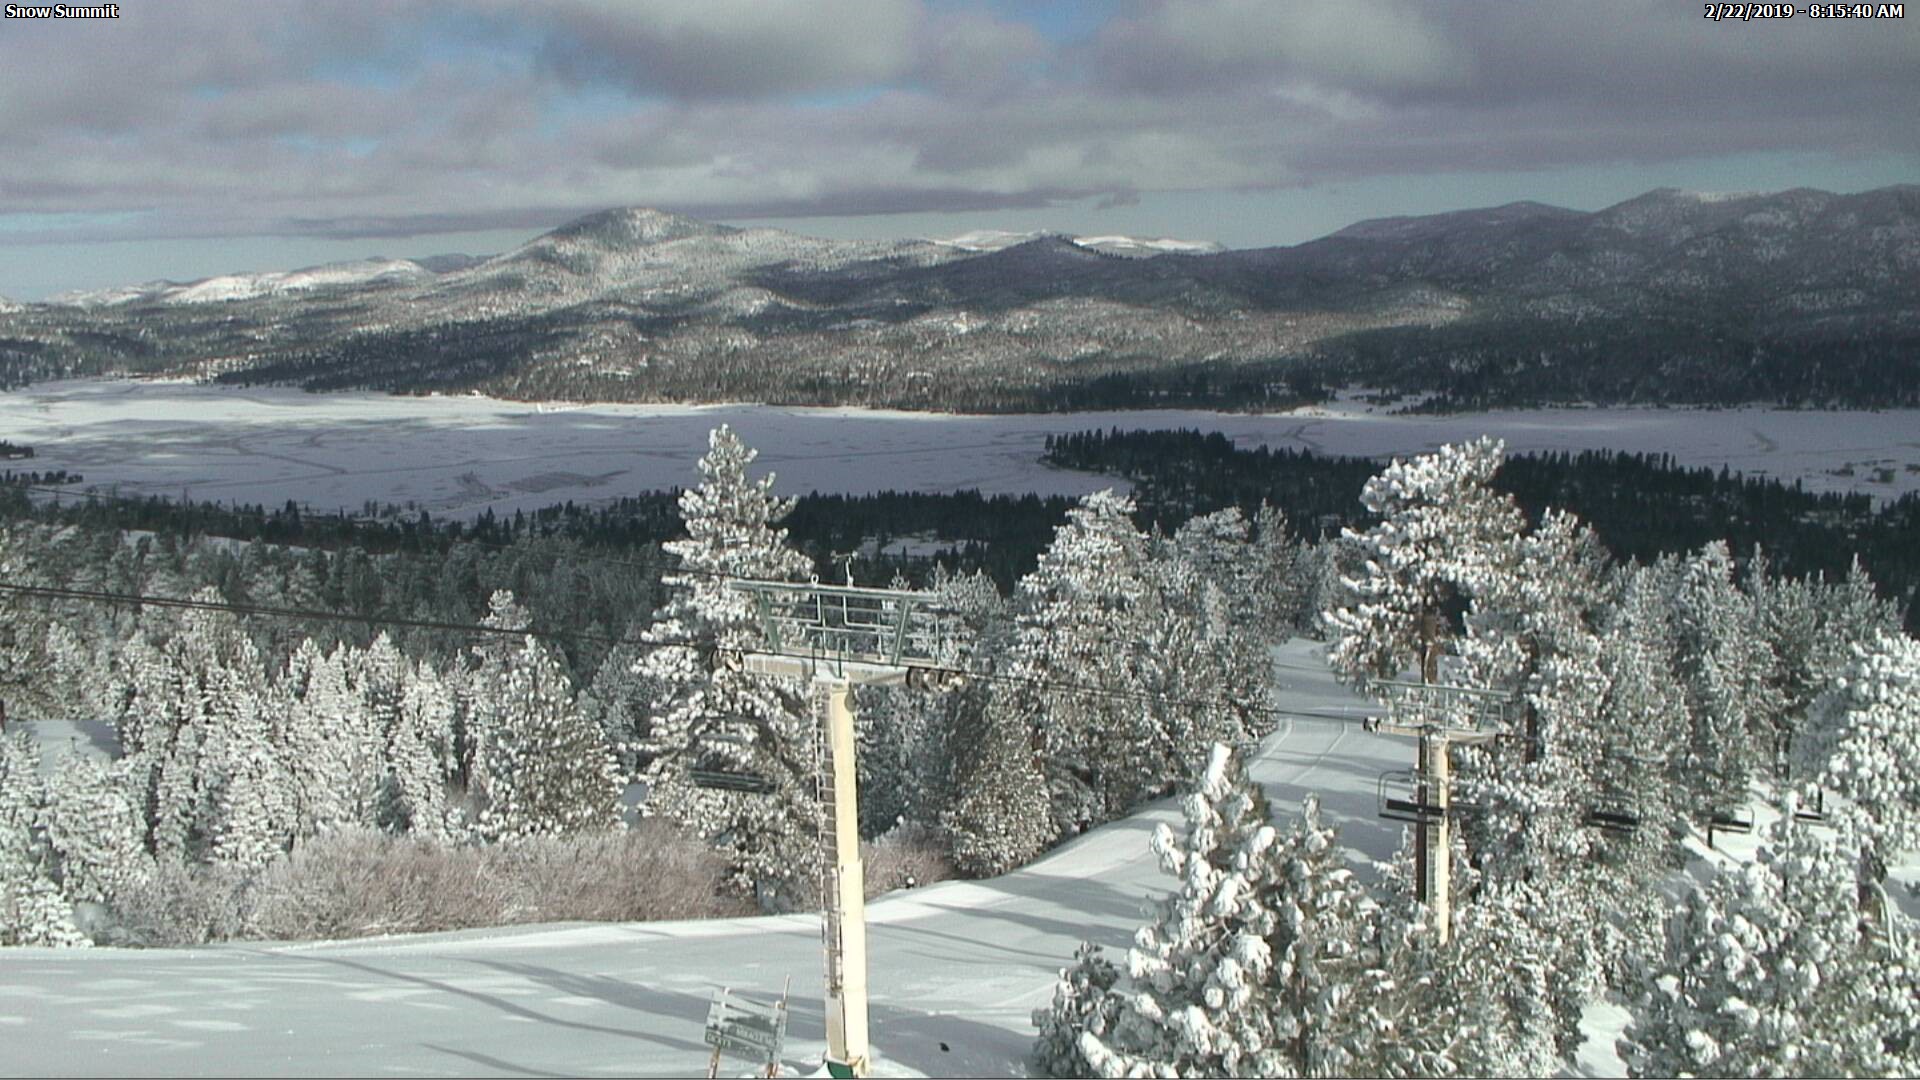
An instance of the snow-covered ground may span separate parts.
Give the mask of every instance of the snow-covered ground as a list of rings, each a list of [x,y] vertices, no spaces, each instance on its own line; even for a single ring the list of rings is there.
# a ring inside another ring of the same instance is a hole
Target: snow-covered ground
[[[722,986],[773,997],[792,975],[795,1009],[785,1061],[791,1069],[817,1066],[824,1051],[818,918],[787,916],[672,923],[541,926],[323,944],[255,944],[154,951],[0,949],[0,1074],[399,1075],[698,1075],[707,1062],[701,1034],[710,995]],[[1075,840],[1021,871],[988,881],[943,883],[880,900],[869,908],[873,1042],[882,1074],[955,1076],[1022,1075],[1032,1032],[1028,1014],[1049,999],[1054,976],[1084,939],[1123,949],[1142,918],[1142,902],[1168,887],[1146,845],[1153,826],[1179,816],[1170,799]],[[1296,810],[1303,793],[1317,790],[1355,858],[1384,858],[1400,843],[1399,825],[1375,817],[1376,774],[1411,764],[1411,745],[1330,721],[1305,717],[1284,723],[1266,742],[1252,771],[1282,810]],[[1368,707],[1332,681],[1311,643],[1295,642],[1278,651],[1282,705],[1311,715],[1358,715]]]
[[[775,470],[782,493],[898,490],[1084,494],[1114,483],[1108,478],[1047,468],[1038,462],[1047,435],[1098,428],[1192,428],[1222,432],[1239,443],[1371,456],[1412,454],[1485,433],[1503,437],[1512,451],[1606,449],[1670,452],[1678,462],[1802,480],[1811,491],[1864,491],[1881,498],[1920,490],[1920,411],[1848,412],[1736,410],[1576,409],[1494,412],[1441,417],[1389,415],[1347,398],[1331,406],[1267,415],[1172,411],[983,416],[760,406],[542,406],[477,397],[415,398],[362,393],[317,395],[284,388],[226,389],[175,382],[67,381],[0,394],[0,438],[37,447],[32,469],[78,471],[92,484],[133,493],[280,505],[291,499],[323,510],[412,501],[440,516],[472,517],[488,507],[503,514],[569,500],[583,503],[692,483],[708,429],[726,421],[763,453],[758,466]]]

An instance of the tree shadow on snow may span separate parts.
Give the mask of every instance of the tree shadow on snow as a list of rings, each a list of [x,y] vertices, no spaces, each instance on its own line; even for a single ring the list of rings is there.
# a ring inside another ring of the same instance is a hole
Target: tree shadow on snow
[[[555,1016],[497,995],[463,987],[441,979],[385,969],[364,962],[329,956],[289,953],[286,958],[333,965],[377,977],[417,985],[486,1005],[510,1016],[574,1031],[653,1043],[677,1051],[705,1054],[708,1048],[701,1042]],[[576,976],[554,970],[530,966],[473,961],[478,964],[541,982],[546,978],[572,986],[592,988],[571,991],[648,1013],[692,1016],[692,1025],[703,1026],[707,1002],[683,994],[648,990],[617,980],[594,976]],[[538,1076],[524,1067],[514,1067]]]

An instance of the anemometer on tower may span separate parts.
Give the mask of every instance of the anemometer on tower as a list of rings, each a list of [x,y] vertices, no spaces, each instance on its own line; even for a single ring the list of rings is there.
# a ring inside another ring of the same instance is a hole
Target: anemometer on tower
[[[813,765],[819,826],[829,1072],[837,1076],[865,1076],[869,1068],[864,872],[859,848],[855,735],[848,699],[852,685],[911,685],[944,690],[963,676],[952,668],[963,629],[960,619],[939,609],[929,592],[736,579],[725,584],[748,599],[760,625],[761,640],[754,646],[721,654],[719,661],[744,671],[804,681],[811,685],[815,729]],[[696,770],[691,777],[699,786],[762,793],[773,789],[766,778],[731,770]]]

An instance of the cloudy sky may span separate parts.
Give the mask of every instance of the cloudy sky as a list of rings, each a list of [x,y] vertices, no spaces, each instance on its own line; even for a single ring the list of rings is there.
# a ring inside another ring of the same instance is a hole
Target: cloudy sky
[[[283,0],[273,3],[124,0],[116,21],[0,20],[0,294],[29,300],[67,289],[361,257],[500,251],[584,211],[634,204],[834,236],[950,235],[982,227],[1171,236],[1243,247],[1303,241],[1367,216],[1437,211],[1527,198],[1592,210],[1657,186],[1763,191],[1802,185],[1847,191],[1920,180],[1920,3],[1902,21],[1707,22],[1701,3],[1333,0],[985,0],[515,0]]]

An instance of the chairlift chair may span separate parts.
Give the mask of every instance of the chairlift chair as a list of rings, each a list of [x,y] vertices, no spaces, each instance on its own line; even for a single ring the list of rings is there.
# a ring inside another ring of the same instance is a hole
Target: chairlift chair
[[[1715,831],[1746,835],[1753,833],[1755,823],[1751,812],[1734,810],[1723,813],[1716,811],[1708,818],[1707,839],[1709,848],[1713,846],[1713,839]]]
[[[1631,810],[1632,803],[1627,797],[1624,784],[1617,769],[1607,769],[1600,774],[1597,798],[1589,805],[1582,824],[1610,832],[1629,834],[1637,831],[1641,824],[1641,816]],[[1658,768],[1665,764],[1665,757],[1646,753],[1634,747],[1615,747],[1605,755],[1609,763],[1621,763],[1642,768]]]
[[[694,786],[705,789],[733,791],[754,794],[770,794],[773,790],[772,780],[764,775],[739,767],[730,762],[717,765],[698,765],[689,770],[689,777]],[[699,738],[691,749],[691,756],[696,763],[713,761],[722,757],[711,748],[716,745],[748,746],[748,740],[739,737],[719,734],[708,734]]]
[[[1377,788],[1378,813],[1381,818],[1420,824],[1438,821],[1446,816],[1446,808],[1427,801],[1420,778],[1413,770],[1386,771],[1380,775]]]
[[[1750,834],[1754,831],[1755,823],[1751,811],[1731,811],[1723,814],[1716,812],[1710,820],[1710,826],[1714,830],[1740,834]]]
[[[1588,809],[1584,822],[1588,826],[1611,832],[1631,834],[1640,827],[1640,816],[1625,811],[1619,804],[1600,803]]]

